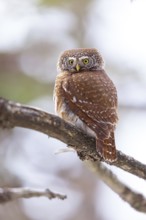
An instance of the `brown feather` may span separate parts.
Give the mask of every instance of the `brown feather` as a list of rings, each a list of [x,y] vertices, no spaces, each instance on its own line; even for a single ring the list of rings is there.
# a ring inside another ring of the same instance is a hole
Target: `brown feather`
[[[92,130],[95,132],[97,141],[96,142],[96,146],[97,150],[102,157],[106,160],[112,161],[116,159],[116,153],[113,132],[115,129],[115,125],[118,119],[117,114],[117,101],[116,90],[112,82],[108,77],[104,71],[98,71],[94,72],[88,72],[72,74],[71,76],[66,77],[62,84],[62,87],[64,91],[64,95],[66,103],[70,110],[76,115]],[[106,77],[109,80],[105,80]]]

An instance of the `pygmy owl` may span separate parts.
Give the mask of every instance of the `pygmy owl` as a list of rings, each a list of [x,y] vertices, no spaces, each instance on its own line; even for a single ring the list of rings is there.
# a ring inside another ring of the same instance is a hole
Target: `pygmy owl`
[[[59,73],[56,79],[54,92],[55,104],[56,111],[60,117],[69,122],[73,124],[91,136],[94,136],[96,139],[96,148],[97,152],[105,161],[112,162],[116,160],[116,151],[114,133],[115,127],[118,119],[117,112],[117,94],[116,89],[113,83],[106,73],[104,69],[104,62],[100,54],[96,49],[88,48],[82,48],[80,49],[75,49],[64,51],[59,58],[57,66]]]

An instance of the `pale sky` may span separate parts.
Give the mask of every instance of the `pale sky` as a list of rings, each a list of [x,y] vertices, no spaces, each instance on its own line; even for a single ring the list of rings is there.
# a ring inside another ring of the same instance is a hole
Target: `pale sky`
[[[101,46],[101,50],[103,50],[108,57],[108,59],[114,59],[115,61],[133,69],[137,69],[140,74],[143,74],[143,78],[146,80],[146,0],[136,0],[132,1],[124,0],[117,0],[119,1],[113,0],[108,1],[106,0],[101,1],[97,2],[97,7],[95,3],[93,14],[97,12],[99,13],[101,21],[101,25],[99,26],[97,31],[97,35],[94,35],[94,41],[96,41],[97,36]]]

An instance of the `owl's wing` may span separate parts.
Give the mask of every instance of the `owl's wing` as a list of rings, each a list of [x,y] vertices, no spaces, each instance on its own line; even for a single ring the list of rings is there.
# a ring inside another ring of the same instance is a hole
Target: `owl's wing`
[[[118,119],[117,114],[117,95],[116,90],[112,82],[109,78],[104,71],[97,71],[95,72],[87,72],[74,74],[70,77],[69,77],[62,83],[62,87],[64,91],[64,95],[67,103],[70,109],[74,113],[91,129],[99,136],[97,137],[106,138],[110,136],[110,132],[114,131],[117,120]]]

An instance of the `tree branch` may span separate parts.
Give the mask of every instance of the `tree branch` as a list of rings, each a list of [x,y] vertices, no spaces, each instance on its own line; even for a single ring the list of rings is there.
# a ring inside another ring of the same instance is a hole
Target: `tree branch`
[[[67,198],[67,197],[68,196],[53,192],[52,191],[48,189],[42,190],[38,189],[22,188],[0,188],[0,204],[8,202],[21,198],[25,198],[42,197],[47,197],[49,199],[59,198],[59,199],[63,200]]]
[[[87,161],[91,168],[95,170],[97,175],[115,192],[119,194],[120,197],[126,201],[133,207],[137,210],[142,212],[146,212],[146,200],[142,195],[135,192],[119,181],[115,175],[108,169],[103,166],[100,162],[100,158],[96,151],[95,143],[95,139],[86,135],[75,127],[56,116],[43,111],[39,109],[26,106],[10,101],[0,98],[0,127],[5,128],[22,127],[32,129],[41,132],[59,140],[74,148],[77,152],[81,160]],[[133,158],[128,156],[121,152],[117,150],[117,161],[111,164],[137,176],[141,178],[146,179],[146,166]]]
[[[146,198],[141,194],[134,191],[127,186],[118,179],[116,175],[114,175],[112,171],[111,171],[107,168],[101,163],[98,162],[98,164],[93,161],[86,161],[87,164],[98,177],[107,185],[125,201],[131,205],[132,207],[138,211],[146,213]]]
[[[65,143],[69,146],[72,146],[77,152],[81,160],[86,160],[99,161],[100,158],[96,151],[95,143],[95,139],[86,135],[75,127],[56,116],[43,111],[39,109],[26,106],[1,98],[0,99],[0,127],[5,128],[22,127],[32,129],[41,132],[59,140]],[[131,157],[126,155],[120,151],[117,150],[117,161],[111,164],[124,170],[141,178],[146,179],[146,165],[145,165]]]

